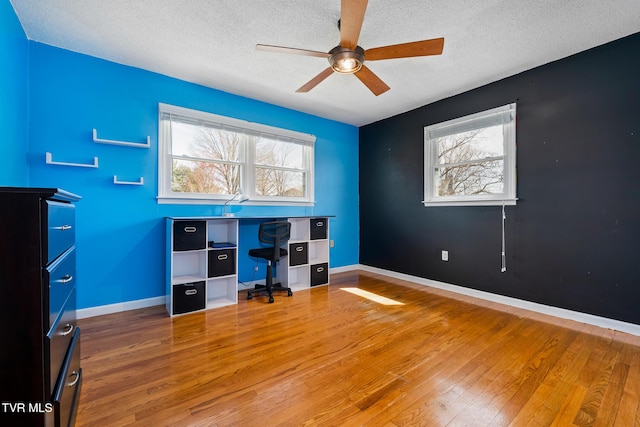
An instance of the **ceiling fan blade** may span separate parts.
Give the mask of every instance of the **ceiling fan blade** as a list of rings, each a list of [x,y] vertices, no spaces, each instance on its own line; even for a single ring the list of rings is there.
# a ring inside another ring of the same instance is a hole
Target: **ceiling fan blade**
[[[261,44],[256,44],[256,50],[263,51],[283,53],[289,54],[293,54],[326,58],[330,56],[328,53],[324,52],[302,49]]]
[[[340,30],[340,45],[345,48],[352,50],[356,48],[363,21],[368,0],[341,0],[341,7]]]
[[[295,91],[298,93],[304,93],[308,92],[324,80],[333,73],[333,68],[329,67],[324,70],[298,89]]]
[[[433,39],[413,42],[379,47],[365,50],[365,60],[380,60],[400,58],[421,56],[438,55],[442,54],[444,43],[444,38]]]
[[[383,82],[378,76],[373,73],[370,69],[363,65],[359,71],[354,74],[361,82],[367,86],[372,93],[377,96],[389,90],[391,88]]]

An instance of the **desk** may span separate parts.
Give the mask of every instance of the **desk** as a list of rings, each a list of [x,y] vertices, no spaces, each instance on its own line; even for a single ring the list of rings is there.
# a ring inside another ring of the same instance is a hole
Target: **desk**
[[[252,232],[251,239],[242,239],[240,231],[242,224],[256,224],[277,219],[288,220],[291,224],[291,235],[287,248],[290,255],[281,259],[277,269],[277,280],[294,291],[329,284],[329,216],[303,216],[281,217],[251,216],[218,216],[214,217],[166,217],[166,309],[171,316],[236,304],[238,300],[238,286],[239,278],[238,259],[245,256],[250,248],[257,247],[257,228]]]

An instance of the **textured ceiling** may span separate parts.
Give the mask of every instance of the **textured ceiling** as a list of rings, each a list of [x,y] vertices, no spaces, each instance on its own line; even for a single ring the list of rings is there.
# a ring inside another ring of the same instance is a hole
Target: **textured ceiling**
[[[640,31],[640,0],[536,0],[524,1],[502,0],[369,0],[358,44],[364,49],[439,37],[446,38],[442,56],[424,57],[368,62],[367,66],[392,88],[376,98],[355,76],[334,74],[306,94],[295,93],[296,89],[328,66],[327,59],[258,51],[254,47],[258,43],[328,51],[339,43],[340,0],[46,0],[11,0],[28,39],[124,64],[358,126],[373,122],[427,104]]]

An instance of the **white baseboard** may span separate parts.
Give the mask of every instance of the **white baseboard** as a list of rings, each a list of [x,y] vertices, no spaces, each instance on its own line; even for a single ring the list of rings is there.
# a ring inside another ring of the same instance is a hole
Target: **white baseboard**
[[[76,317],[79,319],[120,312],[159,305],[166,305],[166,297],[164,296],[150,298],[137,300],[100,306],[80,309],[76,310]],[[264,284],[265,279],[239,283],[238,290],[246,290],[254,288],[256,284]],[[331,269],[330,273],[335,273],[359,269],[361,265],[354,265],[352,266],[340,267]]]
[[[93,307],[76,310],[76,317],[79,319],[120,312],[137,309],[166,304],[166,296],[156,297],[125,302]]]
[[[640,325],[561,308],[546,305],[500,295],[427,279],[364,265],[358,265],[356,266],[350,266],[350,270],[358,269],[390,277],[456,293],[527,310],[560,318],[571,320],[604,328],[611,329],[635,335],[640,337]]]
[[[339,267],[334,267],[330,268],[330,274],[333,274],[345,272],[354,270],[363,269],[363,266],[359,264],[353,264],[355,265],[351,265]]]
[[[560,318],[570,320],[640,336],[640,325],[555,307],[491,293],[463,287],[433,280],[359,264],[332,268],[329,273],[334,274],[357,270],[362,270],[389,277],[472,297],[519,308]],[[79,319],[159,305],[165,305],[166,300],[164,296],[150,298],[76,310],[76,315]],[[251,288],[264,280],[246,283],[247,286],[239,286],[239,290]]]
[[[255,280],[248,282],[238,282],[238,289],[239,291],[252,289],[257,285],[265,285],[265,279],[260,279],[262,280]],[[272,281],[277,282],[278,278],[274,277]]]

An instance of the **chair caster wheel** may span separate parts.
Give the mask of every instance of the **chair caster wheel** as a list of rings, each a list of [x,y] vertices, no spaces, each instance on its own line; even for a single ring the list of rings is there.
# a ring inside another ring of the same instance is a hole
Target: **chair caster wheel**
[[[274,298],[273,297],[269,297],[269,301],[267,302],[271,303],[274,303]]]
[[[253,295],[251,294],[247,294],[247,300],[251,300],[253,297]]]
[[[290,298],[293,294],[291,290],[288,291],[288,295]]]

